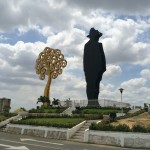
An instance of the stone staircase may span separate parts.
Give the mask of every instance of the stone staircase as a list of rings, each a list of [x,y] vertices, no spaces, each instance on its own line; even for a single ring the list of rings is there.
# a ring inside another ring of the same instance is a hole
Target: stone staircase
[[[75,110],[75,107],[70,107],[68,108],[61,113],[61,115],[72,115],[72,111]]]
[[[68,140],[73,141],[80,142],[84,142],[84,133],[87,128],[88,130],[90,126],[93,122],[97,122],[96,123],[100,121],[101,120],[90,120],[86,121],[86,122],[73,136]]]

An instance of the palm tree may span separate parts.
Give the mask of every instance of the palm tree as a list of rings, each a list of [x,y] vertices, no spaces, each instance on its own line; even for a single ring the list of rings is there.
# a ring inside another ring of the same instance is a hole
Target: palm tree
[[[60,105],[60,100],[58,99],[53,98],[53,100],[52,104],[55,105]]]
[[[40,96],[40,99],[39,97],[37,103],[40,102],[42,102],[44,107],[48,107],[50,103],[49,97],[44,96]]]

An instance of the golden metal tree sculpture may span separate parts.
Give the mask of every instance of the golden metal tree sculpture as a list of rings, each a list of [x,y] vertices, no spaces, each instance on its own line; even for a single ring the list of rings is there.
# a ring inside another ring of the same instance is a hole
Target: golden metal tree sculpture
[[[66,68],[67,62],[64,58],[64,56],[59,49],[54,49],[47,47],[43,50],[44,51],[40,53],[36,61],[36,67],[35,65],[36,73],[40,75],[39,77],[42,81],[43,80],[45,79],[45,75],[49,76],[48,77],[48,80],[46,85],[45,88],[44,92],[44,96],[49,98],[50,94],[50,87],[52,79],[53,77],[53,79],[57,78],[58,75],[62,74],[62,70],[65,66]]]

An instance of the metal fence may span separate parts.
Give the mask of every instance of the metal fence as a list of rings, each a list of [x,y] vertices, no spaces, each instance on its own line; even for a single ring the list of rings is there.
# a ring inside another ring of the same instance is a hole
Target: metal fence
[[[125,107],[127,108],[131,106],[129,103],[122,102],[111,100],[105,99],[101,99],[99,100],[98,101],[99,105],[102,107],[121,107],[119,108]],[[86,107],[88,104],[88,100],[70,100],[68,101],[60,101],[61,106],[74,107]],[[91,100],[93,102],[98,100]]]

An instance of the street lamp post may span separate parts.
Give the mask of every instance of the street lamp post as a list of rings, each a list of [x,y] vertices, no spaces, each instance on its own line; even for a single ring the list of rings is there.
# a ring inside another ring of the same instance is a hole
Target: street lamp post
[[[119,90],[121,94],[121,112],[123,116],[123,112],[122,101],[122,94],[124,89],[122,88],[119,89]]]

